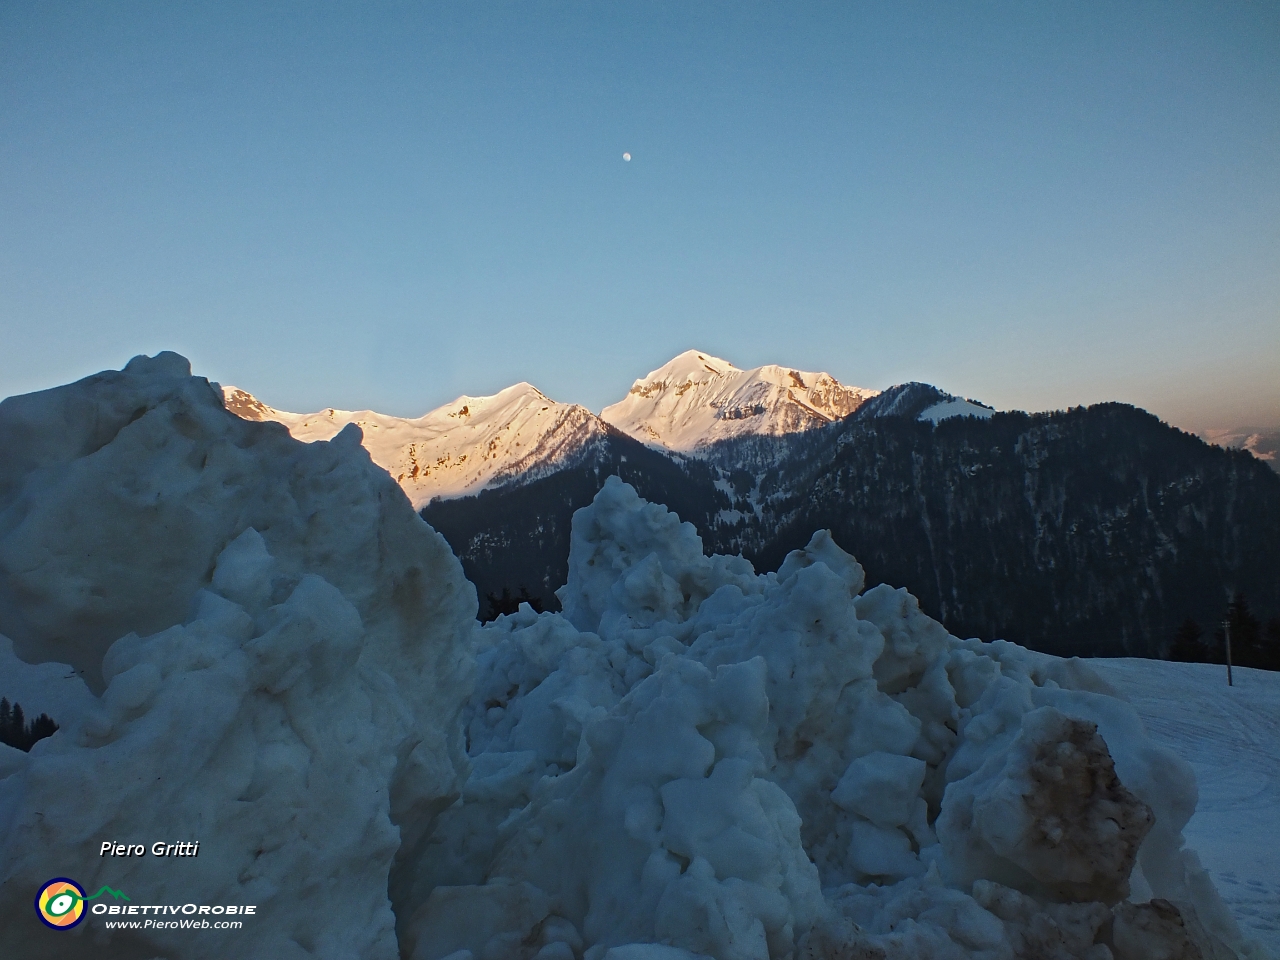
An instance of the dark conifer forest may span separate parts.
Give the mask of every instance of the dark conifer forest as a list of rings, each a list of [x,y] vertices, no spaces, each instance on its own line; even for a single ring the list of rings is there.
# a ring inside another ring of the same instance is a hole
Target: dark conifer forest
[[[530,482],[426,506],[421,515],[447,538],[482,597],[517,597],[523,590],[547,609],[559,609],[553,591],[566,580],[571,514],[589,503],[607,476],[617,473],[648,500],[664,503],[698,528],[707,552],[743,554],[760,570],[772,570],[821,527],[865,566],[868,582],[908,587],[926,611],[959,636],[1009,640],[1059,655],[1214,658],[1222,620],[1234,616],[1233,648],[1240,664],[1274,665],[1280,637],[1280,476],[1246,452],[1215,448],[1131,405],[1105,404],[1049,414],[998,413],[989,419],[956,418],[934,425],[894,413],[851,417],[816,430],[782,437],[754,436],[718,444],[696,458],[665,454],[615,434],[594,461]]]
[[[22,706],[16,703],[11,705],[7,698],[0,698],[0,743],[28,752],[36,742],[53,734],[59,727],[47,714],[42,713],[32,720],[27,722]]]

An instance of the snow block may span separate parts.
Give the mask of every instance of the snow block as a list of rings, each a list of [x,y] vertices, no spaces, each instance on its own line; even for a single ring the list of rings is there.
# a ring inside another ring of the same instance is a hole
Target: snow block
[[[513,938],[530,919],[507,905],[514,883],[545,893],[548,913],[522,940],[465,947],[512,960],[703,955],[723,960],[793,958],[914,960],[1042,957],[1106,960],[1136,942],[1156,956],[1176,939],[1144,903],[1126,899],[1132,886],[1174,899],[1186,930],[1202,930],[1231,956],[1253,956],[1179,835],[1194,804],[1194,781],[1186,765],[1148,740],[1135,713],[1085,665],[1036,654],[1010,644],[957,639],[925,614],[906,590],[866,586],[862,568],[821,531],[773,574],[758,575],[741,559],[705,556],[695,530],[614,478],[574,518],[569,574],[560,615],[522,610],[481,627],[475,693],[463,712],[474,773],[460,799],[443,814],[406,874],[413,900],[467,886],[477,918],[498,910]],[[458,947],[450,917],[424,909],[415,929],[418,952],[433,960]]]
[[[53,715],[62,727],[27,753],[0,759],[0,954],[14,958],[399,957],[395,914],[387,889],[395,860],[459,794],[467,769],[457,717],[470,685],[476,595],[444,541],[422,522],[391,478],[370,463],[352,430],[327,443],[301,444],[278,425],[249,423],[225,411],[219,393],[175,354],[161,354],[62,388],[0,402],[0,681],[0,692]],[[109,930],[95,921],[45,939],[31,910],[34,893],[50,875],[124,890],[134,904],[255,904],[243,931]],[[101,841],[150,842],[200,840],[199,854],[180,863],[98,855]]]

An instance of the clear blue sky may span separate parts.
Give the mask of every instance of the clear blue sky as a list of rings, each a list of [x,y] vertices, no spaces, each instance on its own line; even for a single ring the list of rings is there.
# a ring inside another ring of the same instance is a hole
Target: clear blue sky
[[[330,405],[415,416],[462,393],[485,394],[524,378],[557,398],[601,408],[646,372],[687,347],[710,351],[744,367],[775,361],[873,388],[918,378],[999,406],[1041,409],[1112,399],[1136,402],[1187,428],[1280,424],[1280,3],[977,3],[243,4],[227,3],[0,3],[0,396],[52,386],[163,348],[184,352],[200,374],[245,387],[276,406],[303,411]]]

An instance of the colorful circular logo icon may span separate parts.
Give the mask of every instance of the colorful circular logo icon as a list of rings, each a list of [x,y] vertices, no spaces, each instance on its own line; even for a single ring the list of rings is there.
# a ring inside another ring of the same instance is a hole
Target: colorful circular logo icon
[[[85,911],[85,890],[74,881],[67,878],[54,878],[43,885],[35,900],[35,907],[41,919],[47,926],[61,930],[70,929],[82,921]]]

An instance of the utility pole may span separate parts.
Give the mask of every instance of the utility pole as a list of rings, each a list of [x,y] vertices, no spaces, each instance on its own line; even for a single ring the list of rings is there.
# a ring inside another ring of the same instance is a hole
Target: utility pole
[[[1226,658],[1228,683],[1229,686],[1233,686],[1231,648],[1230,613],[1224,621]]]

